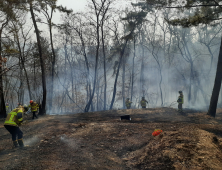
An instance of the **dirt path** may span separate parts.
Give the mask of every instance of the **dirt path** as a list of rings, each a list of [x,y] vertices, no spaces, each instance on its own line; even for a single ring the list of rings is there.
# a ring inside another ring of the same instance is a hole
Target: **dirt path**
[[[129,110],[110,111],[58,116],[49,116],[41,117],[33,121],[29,120],[26,124],[21,127],[24,134],[24,142],[27,146],[23,149],[12,149],[12,144],[10,134],[3,128],[3,119],[0,123],[0,170],[10,169],[15,170],[41,170],[45,169],[52,170],[56,169],[61,170],[69,169],[80,170],[141,170],[145,169],[152,170],[191,169],[221,169],[222,165],[222,135],[221,114],[215,119],[210,118],[205,115],[207,113],[195,113],[187,110],[187,116],[179,116],[174,109],[166,108],[161,109]],[[163,129],[163,133],[155,138],[151,135],[155,128]],[[132,121],[121,121],[119,120],[120,116],[126,114],[131,115]]]

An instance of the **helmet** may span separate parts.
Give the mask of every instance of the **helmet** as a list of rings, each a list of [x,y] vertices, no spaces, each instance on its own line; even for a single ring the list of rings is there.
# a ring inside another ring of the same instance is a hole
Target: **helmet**
[[[30,103],[33,103],[33,100],[30,100]]]
[[[180,91],[178,92],[182,94],[182,91]]]
[[[142,97],[142,99],[145,99],[145,97]]]
[[[126,99],[129,100],[129,98]]]

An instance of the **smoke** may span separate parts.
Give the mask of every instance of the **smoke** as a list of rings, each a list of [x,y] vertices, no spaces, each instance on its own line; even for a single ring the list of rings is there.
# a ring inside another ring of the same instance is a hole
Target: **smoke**
[[[73,149],[78,149],[78,148],[80,144],[76,138],[76,140],[68,138],[65,134],[61,136],[60,139],[60,140]]]
[[[24,144],[30,146],[32,146],[39,142],[40,140],[38,136],[34,136],[32,137],[27,139],[23,139]]]
[[[153,47],[148,47],[148,49],[143,49],[143,46],[137,45],[135,58],[134,59],[134,68],[132,104],[132,108],[136,108],[140,107],[140,103],[141,97],[145,97],[148,102],[148,108],[161,107],[172,107],[176,108],[177,106],[178,91],[183,91],[184,97],[184,103],[183,107],[188,108],[192,108],[206,110],[208,106],[210,99],[215,76],[215,72],[217,61],[217,53],[215,53],[215,59],[213,60],[212,67],[210,67],[210,58],[202,56],[202,53],[206,54],[209,52],[205,48],[196,42],[190,42],[188,48],[192,54],[192,63],[185,60],[177,50],[175,53],[164,55],[163,49],[154,49],[156,52],[155,57],[151,52]],[[53,103],[57,103],[52,107],[56,108],[50,114],[73,113],[83,112],[76,106],[77,103],[80,107],[84,108],[87,101],[86,84],[86,69],[84,64],[84,60],[82,60],[77,70],[75,70],[74,89],[74,94],[72,97],[72,85],[70,72],[74,71],[67,67],[66,69],[67,75],[63,73],[59,74],[59,78],[56,78],[54,84],[54,96]],[[124,86],[125,98],[131,97],[133,61],[133,48],[131,45],[129,48],[131,51],[128,56],[125,56],[125,63],[122,63],[118,80],[117,91],[114,108],[123,108],[123,103],[122,99],[123,93],[122,88]],[[98,69],[98,78],[95,95],[93,102],[95,110],[97,110],[97,93],[99,96],[99,110],[103,104],[103,90],[104,86],[103,77],[103,68],[101,64]],[[110,67],[107,71],[107,107],[108,109],[111,101],[115,76],[112,76],[113,70],[111,66],[115,61],[106,64]],[[123,64],[125,64],[125,73],[124,71],[125,80],[124,84],[122,83],[123,73]],[[92,66],[90,72],[91,84],[94,71]],[[194,47],[199,49],[200,56],[195,53]],[[141,65],[144,64],[143,73],[141,73]],[[68,98],[73,98],[76,104]],[[65,93],[69,90],[69,97]],[[213,48],[217,49],[218,45]]]
[[[185,29],[177,27],[172,27],[163,21],[163,17],[160,12],[158,18],[150,13],[149,18],[149,23],[144,23],[138,31],[135,40],[135,52],[134,49],[134,42],[130,40],[126,49],[123,62],[120,69],[117,85],[117,90],[113,109],[124,108],[124,98],[132,98],[132,108],[140,108],[140,101],[143,96],[147,99],[149,108],[162,107],[177,107],[178,91],[183,91],[184,97],[184,103],[183,107],[188,108],[202,109],[206,110],[209,104],[215,77],[215,73],[220,42],[219,35],[215,35],[217,28],[215,27]],[[54,85],[51,111],[47,110],[47,114],[57,115],[56,114],[78,113],[83,111],[89,99],[89,83],[93,89],[96,48],[95,35],[88,31],[96,32],[90,25],[86,24],[83,16],[79,16],[78,21],[73,17],[74,24],[83,34],[82,40],[74,30],[70,30],[69,35],[58,33],[56,43],[58,52],[56,57],[56,61],[54,82],[51,81],[50,73],[51,69],[51,63],[47,62],[47,104],[49,103],[49,92],[51,87],[51,83]],[[113,39],[112,34],[109,30],[105,30],[106,58],[107,89],[106,93],[107,109],[109,108],[113,94],[113,89],[115,78],[115,63],[118,64],[120,55],[118,51],[113,57],[111,50],[115,48],[119,50],[121,46],[117,48],[113,44],[117,44]],[[100,46],[96,86],[92,105],[93,111],[103,110],[104,100],[104,78],[103,55],[102,46]],[[42,99],[42,92],[40,71],[38,71],[37,78],[38,78],[37,85],[31,82],[31,91],[34,96],[33,101],[38,98]],[[118,26],[117,33],[120,40],[124,33],[124,23],[120,20],[116,20],[120,26]],[[89,76],[87,70],[85,58],[86,53],[89,67]],[[25,90],[24,101],[29,99],[27,90]],[[28,78],[32,80],[33,74],[31,70]],[[109,27],[115,27],[110,19]],[[81,40],[85,42],[85,52],[82,45]],[[72,23],[71,16],[66,19]],[[207,49],[207,42],[211,42]],[[9,95],[8,99],[15,95]],[[220,96],[219,103],[222,103]],[[18,84],[15,88],[20,88]],[[35,70],[40,70],[39,67]],[[32,68],[27,69],[32,70]]]

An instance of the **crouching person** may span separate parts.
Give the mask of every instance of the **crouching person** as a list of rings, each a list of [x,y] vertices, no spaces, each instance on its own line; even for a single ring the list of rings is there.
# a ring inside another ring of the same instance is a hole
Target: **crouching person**
[[[19,127],[23,121],[23,113],[27,111],[27,109],[20,105],[21,106],[19,106],[13,110],[8,114],[6,119],[4,123],[4,126],[9,132],[12,136],[12,140],[14,145],[14,147],[19,147],[17,146],[24,147],[23,140],[23,133],[20,129]]]

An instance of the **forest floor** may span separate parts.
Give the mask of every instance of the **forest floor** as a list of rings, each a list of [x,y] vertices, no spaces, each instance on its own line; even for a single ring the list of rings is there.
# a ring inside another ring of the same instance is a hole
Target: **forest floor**
[[[24,134],[24,142],[27,147],[21,148],[12,148],[11,136],[3,126],[4,120],[0,119],[0,170],[52,170],[56,169],[61,170],[141,170],[193,170],[221,170],[222,164],[222,110],[218,110],[217,116],[215,119],[208,116],[203,112],[185,109],[186,115],[179,115],[175,109],[169,108],[157,108],[153,109],[140,109],[118,110],[86,113],[67,115],[54,115],[42,116],[37,119],[31,120],[30,116],[27,116],[27,121],[24,125],[20,127]],[[163,131],[160,136],[153,137],[152,132],[156,129],[162,129]],[[120,121],[120,115],[131,115],[131,121],[125,120]]]

